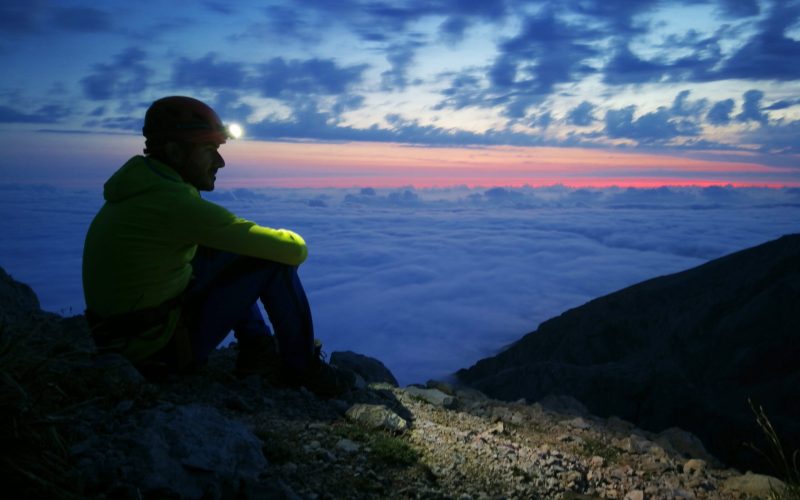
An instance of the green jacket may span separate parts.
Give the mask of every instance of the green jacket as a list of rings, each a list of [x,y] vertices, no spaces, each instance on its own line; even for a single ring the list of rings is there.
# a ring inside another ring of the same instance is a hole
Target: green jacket
[[[105,203],[93,220],[86,236],[83,257],[83,287],[87,308],[102,318],[157,306],[181,294],[187,286],[192,274],[191,262],[198,245],[297,266],[307,258],[307,246],[300,236],[288,230],[268,228],[238,217],[216,204],[202,199],[198,191],[170,167],[150,157],[134,156],[104,184]],[[168,342],[177,319],[177,313],[170,316],[162,332],[151,332],[129,345],[124,354],[135,361],[155,352]]]

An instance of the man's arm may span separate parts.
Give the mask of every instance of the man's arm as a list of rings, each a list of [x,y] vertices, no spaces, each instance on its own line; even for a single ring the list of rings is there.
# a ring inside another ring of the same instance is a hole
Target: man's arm
[[[208,247],[296,266],[304,262],[308,253],[306,244],[302,237],[290,230],[269,228],[236,216],[223,207],[199,198],[194,198],[185,202],[178,209],[182,214],[176,218],[176,230],[179,235],[196,244]]]

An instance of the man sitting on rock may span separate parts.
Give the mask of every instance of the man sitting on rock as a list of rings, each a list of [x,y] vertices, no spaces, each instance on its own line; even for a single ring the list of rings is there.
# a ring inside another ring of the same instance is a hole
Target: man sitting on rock
[[[335,396],[351,388],[353,375],[324,363],[314,336],[310,309],[296,269],[307,257],[307,245],[299,235],[286,229],[272,229],[238,217],[218,205],[202,199],[198,191],[213,191],[218,170],[226,165],[217,148],[232,137],[215,112],[203,102],[189,97],[173,96],[156,100],[146,112],[143,134],[146,138],[144,156],[134,156],[104,183],[105,204],[94,218],[86,236],[83,259],[83,286],[92,335],[99,350],[121,352],[148,378],[159,379],[167,374],[191,371],[202,364],[232,329],[238,341],[237,375],[262,374],[275,384],[297,387],[303,385],[323,398]],[[275,331],[274,338],[256,305],[260,298]]]

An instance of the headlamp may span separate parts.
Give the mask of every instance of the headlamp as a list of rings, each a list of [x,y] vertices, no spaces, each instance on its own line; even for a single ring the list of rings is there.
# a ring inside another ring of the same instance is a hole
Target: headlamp
[[[239,124],[235,123],[231,123],[225,126],[228,137],[234,139],[238,139],[242,137],[243,133],[243,129]]]

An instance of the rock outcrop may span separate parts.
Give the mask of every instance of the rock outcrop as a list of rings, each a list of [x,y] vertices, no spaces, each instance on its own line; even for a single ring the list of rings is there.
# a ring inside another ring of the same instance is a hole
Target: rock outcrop
[[[687,271],[651,280],[602,297],[541,324],[539,328],[497,355],[458,372],[458,379],[498,399],[538,401],[549,396],[568,395],[578,400],[594,414],[607,417],[614,415],[656,432],[675,425],[697,434],[712,452],[724,460],[742,467],[756,467],[764,461],[743,443],[760,441],[761,434],[747,400],[762,407],[791,451],[800,445],[800,301],[800,235],[792,235],[709,262]]]
[[[433,381],[424,386],[400,388],[385,382],[358,388],[335,400],[320,400],[308,391],[274,388],[258,375],[240,379],[231,375],[236,355],[235,346],[216,351],[202,370],[155,385],[147,382],[122,356],[95,353],[82,317],[64,318],[30,309],[21,321],[3,325],[0,335],[0,477],[7,498],[53,498],[130,499],[141,498],[208,499],[515,498],[570,499],[619,498],[760,498],[782,485],[777,479],[724,468],[692,434],[676,429],[652,434],[616,417],[606,419],[590,415],[578,402],[565,397],[549,399],[551,406],[497,401],[476,390]],[[9,281],[0,283],[0,297],[8,296],[9,290],[27,291]]]

